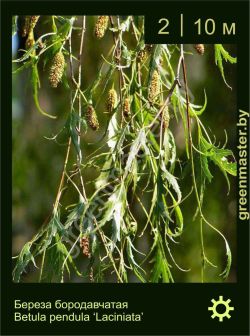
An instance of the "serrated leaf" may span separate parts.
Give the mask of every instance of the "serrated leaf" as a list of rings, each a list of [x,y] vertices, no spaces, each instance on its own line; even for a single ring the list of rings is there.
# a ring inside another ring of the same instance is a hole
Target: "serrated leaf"
[[[141,147],[142,148],[144,149],[145,155],[149,155],[149,150],[147,146],[147,141],[146,134],[144,129],[141,129],[132,144],[130,148],[130,150],[128,158],[126,163],[125,170],[124,172],[125,176],[130,172],[132,171],[132,166],[137,155]]]
[[[236,176],[237,176],[237,166],[236,162],[230,162],[226,156],[233,157],[233,153],[231,150],[223,149],[222,149],[215,147],[214,150],[214,155],[210,158],[212,159],[214,163],[218,165],[222,171],[225,171],[231,175]]]
[[[78,141],[79,135],[76,129],[78,125],[78,117],[74,110],[70,114],[66,124],[66,128],[67,128],[73,144],[78,155],[80,152],[80,146]]]
[[[228,189],[230,190],[230,185],[229,180],[227,174],[229,174],[235,176],[237,175],[237,166],[236,162],[230,162],[227,157],[232,157],[234,161],[234,156],[232,151],[227,149],[217,147],[212,144],[209,143],[202,137],[200,142],[202,151],[206,157],[219,167],[221,171],[225,177],[228,185]],[[202,167],[204,168],[204,172],[209,181],[211,181],[212,176],[210,172],[208,167],[208,163],[206,159],[201,157]]]
[[[23,247],[18,257],[15,267],[13,271],[13,281],[15,282],[19,282],[22,274],[25,270],[27,266],[31,261],[36,268],[36,264],[33,255],[30,250],[31,250],[32,244],[31,242],[27,242]]]
[[[209,169],[208,161],[208,157],[207,159],[206,153],[207,149],[208,149],[206,145],[205,146],[202,140],[200,143],[200,149],[202,153],[204,153],[204,155],[202,154],[200,155],[201,165],[202,171],[209,182],[210,183],[213,177]]]
[[[78,221],[81,217],[85,206],[83,202],[80,202],[71,210],[67,217],[64,227],[66,231],[73,223]]]
[[[122,184],[120,187],[116,188],[108,199],[108,200],[105,205],[105,210],[104,215],[101,221],[100,222],[100,227],[111,220],[112,220],[112,240],[113,244],[112,249],[113,249],[117,241],[120,241],[120,232],[123,221],[123,219],[125,211],[125,204],[126,206],[124,195],[125,197],[125,192],[124,187]]]
[[[126,240],[127,242],[126,248],[129,261],[132,268],[135,274],[138,278],[140,280],[144,283],[145,281],[145,279],[142,273],[144,271],[136,262],[134,258],[133,251],[134,248],[130,238],[128,236]]]
[[[174,198],[172,196],[173,201],[174,211],[175,215],[176,225],[174,232],[171,231],[169,227],[168,228],[167,233],[172,237],[178,237],[182,234],[183,230],[184,221],[183,218],[182,212],[180,207],[176,202]]]
[[[225,78],[223,63],[223,60],[228,61],[232,64],[237,63],[237,58],[235,58],[229,55],[229,54],[224,48],[222,45],[223,44],[214,44],[215,52],[215,62],[219,69],[223,79],[226,85],[231,89],[233,88],[227,83],[227,82]]]
[[[177,181],[176,177],[169,172],[166,168],[162,160],[161,165],[161,172],[163,180],[167,181],[172,188],[173,188],[177,195],[178,199],[177,198],[179,204],[180,200],[181,202],[182,194],[180,188]]]
[[[174,281],[173,280],[169,267],[168,263],[162,251],[160,246],[157,246],[156,248],[156,252],[153,261],[152,261],[154,264],[153,268],[151,272],[150,282],[155,283],[161,282],[165,283],[169,283]]]
[[[41,280],[41,282],[61,282],[63,264],[65,268],[70,276],[70,272],[69,265],[72,267],[78,276],[82,276],[78,270],[71,255],[69,255],[68,250],[65,245],[61,240],[58,234],[52,239],[52,246],[46,250],[45,260]],[[64,262],[67,257],[67,259],[65,266]]]
[[[61,237],[64,236],[66,236],[66,231],[64,226],[63,225],[60,221],[60,219],[58,213],[56,213],[51,219],[47,226],[46,234],[43,240],[39,250],[39,254],[43,252],[45,250],[51,245],[52,241],[52,240],[57,234]]]

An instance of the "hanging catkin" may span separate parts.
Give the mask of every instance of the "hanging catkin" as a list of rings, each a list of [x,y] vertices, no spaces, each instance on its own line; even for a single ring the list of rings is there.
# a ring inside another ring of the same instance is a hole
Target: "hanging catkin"
[[[94,130],[98,130],[99,128],[99,124],[95,110],[92,105],[89,105],[87,108],[86,115],[86,119],[89,126]]]
[[[80,246],[82,249],[82,251],[83,255],[88,257],[89,259],[91,255],[90,250],[89,238],[85,236],[83,237],[81,237],[80,240]]]
[[[194,46],[198,54],[203,55],[205,50],[204,44],[195,44]]]
[[[28,35],[30,23],[30,16],[26,16],[25,15],[23,24],[21,28],[21,33],[22,37],[24,37]]]
[[[142,62],[146,60],[150,53],[152,49],[153,45],[149,44],[146,44],[143,49],[139,50],[138,54],[137,55],[137,60],[138,62]]]
[[[116,108],[117,104],[117,93],[115,89],[110,89],[108,93],[107,104],[107,105],[108,112],[111,112]]]
[[[124,117],[129,117],[130,115],[130,100],[128,97],[124,99],[123,106],[123,113]]]
[[[39,20],[40,16],[30,16],[29,31],[33,30],[34,29],[36,25],[38,20]]]
[[[157,99],[159,97],[160,89],[160,76],[158,71],[156,70],[154,70],[149,87],[148,94],[148,99],[150,103],[154,103]]]
[[[103,38],[108,27],[109,17],[107,16],[98,16],[97,23],[96,21],[94,32],[96,37],[99,39]]]
[[[38,20],[40,16],[25,16],[23,25],[21,29],[21,33],[22,37],[25,37],[31,33],[35,27]]]
[[[31,30],[28,35],[26,40],[25,45],[26,50],[27,50],[34,46],[35,43],[33,30]],[[35,55],[35,50],[33,50],[32,54]]]
[[[56,53],[52,61],[51,68],[50,66],[49,80],[51,87],[56,88],[61,80],[64,70],[65,61],[63,53],[60,51],[57,53]]]
[[[166,106],[163,110],[161,114],[163,126],[164,129],[167,129],[169,126],[170,117],[169,112],[168,106]]]

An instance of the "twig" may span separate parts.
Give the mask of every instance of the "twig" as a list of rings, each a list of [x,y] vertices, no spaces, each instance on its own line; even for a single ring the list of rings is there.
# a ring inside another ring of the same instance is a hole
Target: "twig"
[[[188,129],[189,141],[190,151],[192,151],[192,139],[191,130],[190,119],[189,108],[190,100],[189,102],[188,87],[187,80],[186,67],[184,57],[183,49],[183,45],[181,43],[181,62],[183,73],[183,77],[185,88],[186,106],[186,114]]]
[[[115,264],[115,262],[110,251],[109,250],[107,246],[107,243],[104,235],[102,231],[101,231],[97,222],[95,218],[94,220],[97,230],[98,231],[103,242],[103,244],[105,248],[107,255],[108,255],[111,262],[115,271],[117,276],[121,283],[123,282],[123,280],[120,275]]]
[[[122,101],[123,101],[122,89],[124,88],[125,83],[124,74],[121,65],[121,33],[119,30],[118,35],[118,39],[116,36],[114,32],[113,33],[113,37],[115,48],[115,57],[118,64],[118,66],[117,68],[119,72],[119,91],[121,108],[122,116],[122,124],[124,120]],[[114,22],[112,16],[109,16],[111,27],[114,28]],[[119,20],[119,16],[117,19],[118,27],[118,31],[120,27]],[[119,44],[119,48],[118,46]]]
[[[155,122],[159,117],[163,111],[169,103],[171,97],[175,89],[175,88],[177,84],[180,88],[180,84],[179,79],[180,78],[176,77],[172,86],[170,89],[166,99],[164,103],[161,107],[160,109],[153,120],[146,128],[149,128],[149,130],[154,126]]]
[[[131,21],[134,34],[137,42],[139,41],[138,35],[137,34],[135,25],[133,16],[131,16]]]
[[[82,59],[83,47],[84,39],[86,28],[86,16],[83,16],[82,21],[82,31],[81,36],[79,53],[78,58],[79,62],[78,73],[78,83],[79,91],[81,86],[82,68]],[[80,149],[81,135],[81,123],[82,111],[81,94],[79,94],[78,97],[78,115],[79,119],[78,128],[79,133],[78,136],[78,143]],[[81,150],[79,150],[78,157],[78,168],[80,181],[82,189],[82,193],[85,199],[87,202],[87,198],[86,194],[83,180],[80,167],[81,166],[82,158],[82,154]]]
[[[61,180],[60,181],[56,198],[53,209],[53,213],[56,213],[58,208],[59,203],[61,195],[61,191],[62,191],[65,178],[66,169],[68,161],[71,145],[71,137],[69,137],[68,142],[66,154],[64,164],[63,171],[61,176]]]

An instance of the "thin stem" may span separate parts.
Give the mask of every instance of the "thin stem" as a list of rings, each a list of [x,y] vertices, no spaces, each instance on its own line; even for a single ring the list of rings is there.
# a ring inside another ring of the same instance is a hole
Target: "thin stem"
[[[71,137],[69,137],[68,142],[66,154],[64,163],[63,170],[60,181],[56,198],[53,209],[53,211],[54,215],[57,211],[61,195],[62,190],[63,188],[65,177],[66,170],[68,162],[70,150],[71,148]]]
[[[123,33],[119,30],[120,26],[120,22],[119,17],[117,17],[118,31],[118,39],[116,36],[114,32],[113,33],[113,37],[115,48],[115,55],[116,61],[118,65],[117,70],[118,68],[119,74],[119,92],[121,108],[122,116],[122,125],[124,121],[123,108],[122,102],[123,100],[123,96],[122,91],[125,85],[125,80],[123,71],[121,65],[121,53],[122,39],[121,34]],[[114,24],[113,17],[111,16],[109,16],[111,27],[114,28]]]
[[[46,253],[46,249],[44,249],[42,256],[41,266],[40,270],[39,279],[39,284],[42,280],[42,278],[44,266]],[[46,233],[46,237],[47,239],[47,235]]]
[[[137,44],[139,42],[139,38],[136,30],[137,30],[135,25],[133,16],[131,16],[131,21],[133,30]]]
[[[101,231],[97,222],[95,218],[94,220],[95,224],[102,240],[104,246],[107,254],[112,264],[117,276],[121,283],[123,283],[123,280],[120,275],[115,264],[115,262],[113,258],[112,254],[109,250],[107,246],[107,242],[105,236],[102,231]]]
[[[81,86],[82,70],[82,59],[83,47],[84,39],[86,28],[86,16],[83,16],[82,21],[82,29],[80,42],[80,46],[78,58],[79,62],[78,73],[78,83],[79,91]],[[78,134],[78,139],[77,139],[79,147],[80,148],[81,136],[81,125],[82,109],[81,94],[79,94],[78,97],[78,115],[79,119],[78,128],[79,133]],[[82,154],[81,150],[79,150],[78,156],[77,161],[78,159],[78,168],[80,181],[82,189],[82,193],[85,199],[87,202],[87,198],[84,185],[83,179],[80,168],[82,160]]]

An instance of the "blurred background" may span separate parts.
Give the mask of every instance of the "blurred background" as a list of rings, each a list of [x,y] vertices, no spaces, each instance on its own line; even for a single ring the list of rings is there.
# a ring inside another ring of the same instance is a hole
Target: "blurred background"
[[[70,110],[70,92],[63,83],[56,90],[50,87],[48,81],[48,71],[40,66],[39,71],[41,83],[39,94],[40,105],[46,111],[59,117],[56,121],[42,116],[35,108],[32,95],[29,69],[13,75],[12,86],[12,128],[13,168],[12,172],[13,182],[13,241],[12,246],[13,256],[17,255],[25,243],[30,240],[50,214],[57,191],[63,165],[66,148],[66,136],[58,136],[58,143],[45,139],[56,134],[63,126]],[[201,117],[203,124],[216,136],[216,143],[224,144],[225,138],[224,128],[228,135],[227,147],[235,153],[236,143],[236,123],[237,107],[236,103],[237,81],[235,65],[225,64],[225,77],[233,89],[227,88],[214,61],[213,45],[205,45],[205,53],[202,57],[196,53],[192,45],[185,45],[184,49],[191,52],[186,57],[189,87],[194,104],[202,105],[204,101],[204,88],[208,98],[207,109]],[[231,184],[231,191],[227,196],[227,184],[221,172],[211,163],[211,171],[214,178],[207,187],[204,203],[204,213],[212,224],[224,233],[232,250],[233,260],[232,269],[226,282],[236,282],[236,260],[237,256],[236,247],[236,178],[229,177]],[[179,244],[174,246],[172,252],[179,265],[184,268],[190,268],[191,272],[182,272],[173,267],[172,272],[176,282],[201,282],[201,259],[199,222],[192,220],[195,210],[195,198],[192,194],[182,206],[185,228]],[[108,33],[103,40],[96,40],[93,35],[95,17],[87,17],[87,28],[84,45],[83,58],[83,88],[87,87],[95,78],[102,59],[101,55],[106,55],[113,44],[112,34]],[[224,243],[220,237],[209,228],[204,227],[206,253],[209,258],[218,268],[207,267],[205,273],[205,282],[211,282],[223,281],[218,275],[225,265],[225,252]],[[103,114],[104,106],[101,101],[97,112],[100,125],[98,132],[90,130],[82,136],[83,152],[85,157],[103,144],[106,140],[97,143],[102,137],[106,127],[108,116]],[[182,127],[171,119],[170,128],[174,135],[176,140],[178,156],[182,162],[186,162],[185,151],[185,144]],[[35,30],[35,38],[51,30],[49,17],[45,16],[40,18]],[[13,59],[18,57],[18,49],[24,49],[25,40],[17,34],[13,38]],[[97,172],[92,169],[86,169],[83,173],[84,181],[90,181],[97,177]],[[24,283],[36,281],[37,276],[32,267],[23,278]],[[136,216],[143,226],[145,218],[140,205],[135,205]],[[69,204],[77,202],[77,196],[67,192],[65,203]],[[190,192],[190,186],[180,180],[181,188],[184,196]],[[237,53],[236,45],[223,45],[234,57]],[[137,243],[138,247],[148,245],[148,237],[145,236]],[[74,31],[73,46],[78,45],[79,33]],[[92,184],[86,184],[87,193],[93,192]],[[150,204],[150,198],[145,196],[144,202]],[[72,277],[70,281],[79,281]],[[86,143],[96,143],[92,146]],[[131,38],[128,33],[127,40]],[[136,281],[132,276],[131,281]],[[75,161],[73,156],[70,160]]]

